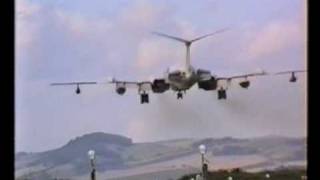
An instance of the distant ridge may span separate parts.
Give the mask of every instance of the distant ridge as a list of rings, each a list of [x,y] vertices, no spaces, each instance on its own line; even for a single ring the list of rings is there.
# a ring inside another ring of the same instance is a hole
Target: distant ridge
[[[132,144],[132,140],[129,138],[119,135],[112,134],[100,132],[96,132],[94,133],[86,134],[82,136],[76,138],[69,141],[64,147],[72,146],[76,145],[80,145],[82,144],[95,146],[98,143],[118,144],[125,145],[130,145]]]
[[[274,160],[284,162],[306,160],[306,138],[296,138],[273,136],[269,136],[254,138],[247,138],[241,139],[229,137],[219,138],[189,139],[177,139],[173,140],[142,143],[133,143],[132,139],[124,136],[111,134],[102,132],[95,132],[74,138],[64,145],[59,148],[47,151],[36,153],[30,153],[20,152],[16,154],[15,161],[15,173],[16,177],[20,177],[26,174],[26,172],[30,173],[29,169],[31,168],[33,172],[39,172],[43,177],[44,173],[47,175],[58,173],[64,177],[71,177],[84,175],[88,173],[89,161],[87,155],[88,150],[92,149],[95,150],[97,158],[97,172],[103,172],[113,170],[127,170],[134,167],[138,167],[147,165],[175,160],[192,158],[194,155],[198,156],[198,146],[204,143],[207,147],[207,152],[208,156],[213,155],[214,157],[225,156],[252,156],[250,155],[265,157],[271,164]]]

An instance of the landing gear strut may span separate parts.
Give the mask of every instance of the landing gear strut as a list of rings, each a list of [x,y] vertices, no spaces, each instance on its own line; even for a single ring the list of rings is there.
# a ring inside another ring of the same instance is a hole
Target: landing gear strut
[[[140,102],[141,104],[148,103],[149,103],[149,95],[147,93],[143,92],[144,93],[140,94]]]
[[[227,94],[225,89],[222,88],[218,90],[218,100],[225,99],[227,99]]]
[[[177,99],[183,99],[183,94],[180,90],[177,94]]]
[[[81,92],[79,85],[77,83],[77,87],[75,92],[77,93],[75,94],[80,94]]]
[[[177,94],[177,99],[183,99],[183,94],[181,90],[179,90]],[[185,89],[184,91],[183,91],[185,95],[186,93]]]

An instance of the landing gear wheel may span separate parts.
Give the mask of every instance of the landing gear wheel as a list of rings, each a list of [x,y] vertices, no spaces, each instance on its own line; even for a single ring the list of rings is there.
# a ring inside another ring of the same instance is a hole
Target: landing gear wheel
[[[177,99],[183,99],[183,95],[181,91],[180,90],[177,94]]]
[[[225,99],[227,99],[227,94],[225,89],[221,89],[219,90],[218,91],[218,100]]]
[[[146,93],[144,93],[140,95],[140,102],[141,104],[148,103],[149,103],[149,95]]]

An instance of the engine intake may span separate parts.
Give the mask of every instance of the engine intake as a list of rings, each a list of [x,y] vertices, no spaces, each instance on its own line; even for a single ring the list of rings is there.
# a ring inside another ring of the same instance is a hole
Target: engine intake
[[[250,81],[246,80],[247,81],[243,81],[238,84],[243,88],[248,88],[250,85]]]
[[[153,82],[151,88],[152,86],[152,91],[155,93],[162,93],[166,91],[170,88],[170,85],[167,83],[166,83],[164,79],[155,79]]]
[[[209,80],[203,81],[198,82],[198,88],[206,90],[215,90],[217,87],[217,82],[215,78],[216,77],[211,76],[211,78]]]
[[[200,69],[198,69],[196,73],[199,78],[203,80],[210,80],[212,76],[210,72],[211,71]]]

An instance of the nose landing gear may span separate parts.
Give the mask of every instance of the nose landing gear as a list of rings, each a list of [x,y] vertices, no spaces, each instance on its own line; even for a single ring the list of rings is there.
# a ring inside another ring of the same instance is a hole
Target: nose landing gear
[[[183,99],[183,95],[182,91],[178,91],[177,95],[177,99]],[[183,92],[186,93],[186,91]]]
[[[218,90],[218,100],[225,99],[227,99],[227,94],[225,89],[221,88]]]

